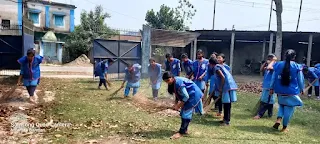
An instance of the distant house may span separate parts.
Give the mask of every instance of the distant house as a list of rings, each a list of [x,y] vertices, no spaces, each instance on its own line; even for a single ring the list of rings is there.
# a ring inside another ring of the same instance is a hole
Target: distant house
[[[62,55],[63,49],[64,39],[70,32],[74,31],[75,26],[74,21],[74,10],[77,8],[73,5],[65,4],[63,3],[51,2],[47,0],[19,0],[12,1],[0,0],[0,18],[1,26],[8,27],[14,24],[19,26],[22,22],[22,15],[23,15],[32,21],[34,26],[34,46],[39,54],[45,57],[46,61],[51,63],[62,63]],[[22,6],[24,1],[24,8]]]

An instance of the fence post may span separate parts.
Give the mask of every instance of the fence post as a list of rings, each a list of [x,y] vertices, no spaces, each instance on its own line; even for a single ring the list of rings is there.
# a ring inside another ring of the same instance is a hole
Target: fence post
[[[146,25],[143,25],[142,40],[141,52],[142,56],[141,60],[142,70],[142,77],[144,78],[148,76],[148,70],[149,60],[151,57],[151,27]]]

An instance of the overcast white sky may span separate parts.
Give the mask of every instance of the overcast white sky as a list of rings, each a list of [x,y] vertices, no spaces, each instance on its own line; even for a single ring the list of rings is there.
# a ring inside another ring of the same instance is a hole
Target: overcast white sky
[[[72,4],[76,5],[77,8],[75,14],[75,23],[77,24],[81,23],[79,17],[82,10],[89,11],[99,4],[103,6],[105,11],[109,13],[112,17],[105,22],[111,27],[114,28],[138,30],[142,28],[142,25],[146,23],[144,19],[147,11],[151,9],[159,10],[160,5],[164,4],[173,7],[177,6],[179,0],[53,0],[53,1]],[[231,29],[234,24],[236,30],[267,30],[268,26],[270,7],[271,0],[217,0],[216,15],[215,29]],[[299,31],[313,31],[320,32],[320,0],[303,0],[303,3]],[[191,29],[212,29],[213,5],[213,0],[190,0],[197,10],[197,12],[190,25]],[[283,0],[284,9],[283,14],[283,31],[295,31],[297,23],[300,1],[301,0]],[[271,29],[276,31],[276,15],[273,11]]]

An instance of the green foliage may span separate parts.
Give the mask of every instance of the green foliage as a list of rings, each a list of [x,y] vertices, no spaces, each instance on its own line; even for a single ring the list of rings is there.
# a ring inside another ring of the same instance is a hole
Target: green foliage
[[[145,19],[152,28],[162,29],[171,30],[184,30],[188,29],[187,23],[191,24],[191,20],[194,15],[195,15],[196,11],[196,10],[192,4],[187,0],[180,0],[179,2],[179,6],[175,8],[172,8],[163,4],[163,5],[160,6],[160,11],[156,12],[152,9],[148,11],[147,11]]]
[[[110,18],[110,14],[103,12],[102,6],[96,6],[95,9],[88,12],[87,11],[83,11],[81,12],[80,21],[80,25],[76,26],[74,32],[71,33],[66,39],[66,49],[69,54],[71,60],[75,59],[76,58],[82,54],[88,54],[91,49],[93,45],[92,43],[94,39],[100,38],[102,39],[106,39],[113,35],[114,35],[118,32],[112,30],[104,23],[105,19]]]

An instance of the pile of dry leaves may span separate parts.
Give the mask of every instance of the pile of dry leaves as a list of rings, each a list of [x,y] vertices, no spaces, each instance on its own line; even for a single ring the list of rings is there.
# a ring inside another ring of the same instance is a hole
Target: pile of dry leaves
[[[262,90],[262,82],[250,81],[252,82],[242,83],[241,83],[237,86],[239,86],[239,90],[243,92],[253,93],[257,94],[261,94]]]

